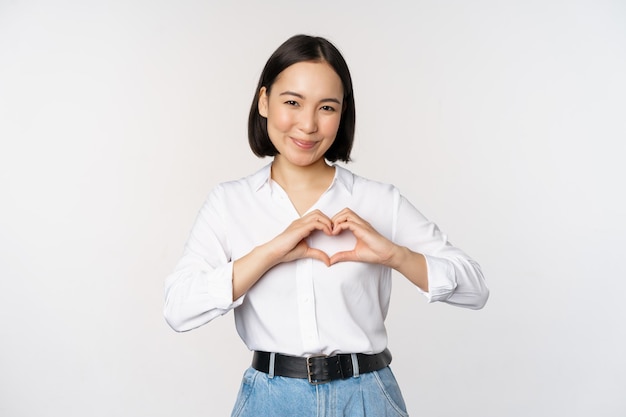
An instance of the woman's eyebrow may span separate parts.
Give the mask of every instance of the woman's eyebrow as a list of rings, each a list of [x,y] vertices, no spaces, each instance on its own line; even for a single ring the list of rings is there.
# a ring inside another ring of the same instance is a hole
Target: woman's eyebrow
[[[305,99],[305,98],[302,94],[291,91],[285,91],[279,94],[279,96],[281,96],[288,95],[297,97],[301,99]],[[333,102],[339,104],[341,104],[340,100],[330,97],[332,98],[325,98],[320,100],[320,102]]]

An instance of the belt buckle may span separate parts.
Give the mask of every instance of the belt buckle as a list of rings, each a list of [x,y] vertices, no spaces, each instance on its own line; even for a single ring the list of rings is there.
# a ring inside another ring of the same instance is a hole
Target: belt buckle
[[[319,355],[314,355],[306,358],[307,374],[308,382],[312,385],[318,385],[330,382],[331,380],[330,378],[324,379],[312,379],[313,373],[311,369],[311,361],[309,360],[316,358],[325,358],[328,356],[326,355],[321,354]]]

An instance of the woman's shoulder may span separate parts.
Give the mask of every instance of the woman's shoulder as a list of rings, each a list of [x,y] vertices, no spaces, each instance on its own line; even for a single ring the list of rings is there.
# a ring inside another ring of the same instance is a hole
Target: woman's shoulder
[[[237,192],[243,189],[259,189],[269,181],[271,170],[271,164],[269,164],[248,175],[236,179],[224,181],[219,183],[214,187],[213,191],[222,192],[228,192],[233,191]]]
[[[270,177],[270,166],[268,165],[253,173],[238,179],[229,180],[217,183],[211,190],[210,188],[204,204],[223,205],[229,206],[232,202],[241,203],[251,199],[256,191],[260,190],[268,181]]]
[[[354,192],[359,193],[365,192],[370,193],[397,193],[398,191],[397,187],[393,184],[369,178],[356,173],[342,166],[336,165],[338,172],[338,178],[350,186]]]

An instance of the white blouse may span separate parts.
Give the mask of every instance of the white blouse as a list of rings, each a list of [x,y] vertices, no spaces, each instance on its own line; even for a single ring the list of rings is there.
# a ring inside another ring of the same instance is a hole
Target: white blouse
[[[308,258],[278,265],[269,270],[247,293],[234,301],[232,295],[232,266],[234,261],[284,231],[299,215],[282,188],[271,179],[269,164],[257,172],[240,180],[223,183],[212,190],[201,209],[193,227],[183,255],[172,274],[166,279],[164,315],[169,325],[176,331],[186,331],[196,328],[233,309],[238,333],[249,349],[266,351],[298,356],[344,353],[378,353],[386,348],[387,338],[384,322],[388,310],[391,290],[391,269],[380,265],[355,262],[341,262],[328,267],[320,261]],[[318,209],[330,217],[347,206],[387,238],[425,256],[428,268],[429,292],[424,294],[429,302],[440,301],[459,306],[476,309],[483,308],[489,294],[479,265],[459,249],[451,245],[444,234],[405,199],[393,185],[383,184],[360,177],[339,166],[335,166],[335,176],[331,185],[310,210]],[[336,237],[330,237],[317,230],[307,239],[308,245],[324,250],[328,255],[354,247],[355,238],[349,230]]]

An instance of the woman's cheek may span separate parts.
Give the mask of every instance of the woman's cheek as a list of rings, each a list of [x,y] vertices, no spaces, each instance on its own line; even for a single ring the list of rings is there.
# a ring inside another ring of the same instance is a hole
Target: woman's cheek
[[[324,128],[325,133],[327,133],[327,136],[332,136],[336,135],[337,132],[340,124],[340,117],[333,117],[325,121]]]
[[[281,132],[286,132],[290,130],[292,123],[292,119],[288,112],[277,112],[273,121],[274,126]]]

